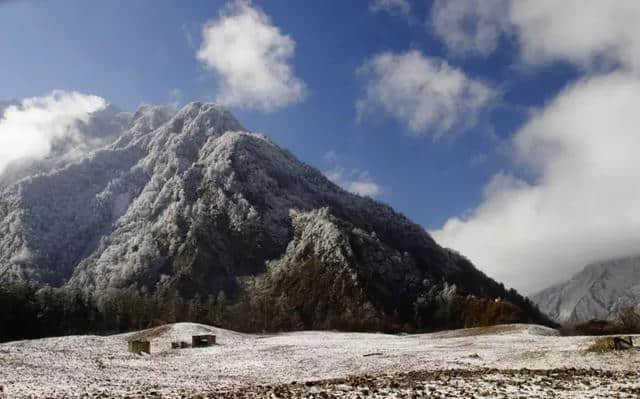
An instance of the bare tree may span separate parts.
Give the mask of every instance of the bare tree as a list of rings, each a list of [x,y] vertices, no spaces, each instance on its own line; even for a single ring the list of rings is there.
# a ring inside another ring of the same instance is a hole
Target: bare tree
[[[616,319],[619,324],[623,330],[627,333],[635,333],[640,332],[640,315],[637,311],[634,306],[630,305],[626,305],[619,308],[616,313]]]

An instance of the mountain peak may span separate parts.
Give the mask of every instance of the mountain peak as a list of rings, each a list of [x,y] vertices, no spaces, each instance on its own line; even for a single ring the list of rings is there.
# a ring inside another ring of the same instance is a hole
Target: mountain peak
[[[190,124],[189,129],[194,127],[198,128],[213,129],[220,132],[231,131],[243,131],[245,130],[228,108],[215,103],[201,102],[198,101],[189,103],[180,109],[175,115],[173,121],[179,121],[184,124]]]
[[[127,131],[113,144],[93,152],[72,163],[33,178],[25,178],[0,193],[0,282],[14,280],[78,288],[99,296],[115,290],[135,290],[146,293],[167,289],[185,296],[221,294],[235,300],[248,292],[246,277],[274,277],[287,286],[291,295],[303,288],[289,285],[299,280],[317,286],[307,305],[322,314],[320,325],[309,319],[304,325],[333,329],[361,305],[379,310],[368,314],[406,323],[414,318],[416,300],[424,307],[420,323],[441,323],[429,318],[431,306],[440,306],[439,292],[454,284],[460,293],[455,306],[467,304],[467,293],[492,303],[495,298],[508,298],[524,309],[528,306],[523,298],[510,293],[473,267],[467,260],[440,247],[424,229],[382,203],[344,191],[318,171],[262,136],[247,132],[227,108],[212,103],[192,102],[178,110],[165,106],[142,106],[134,115]],[[320,287],[342,287],[354,295],[337,292],[330,299]],[[285,277],[267,272],[269,265],[289,271]],[[467,322],[458,319],[449,321],[460,327]],[[541,317],[527,309],[527,315],[537,320]],[[320,279],[306,273],[312,271],[324,277]]]
[[[604,319],[612,317],[620,303],[637,302],[637,298],[634,293],[638,291],[640,286],[640,256],[615,259],[593,263],[586,266],[567,281],[550,287],[530,297],[540,308],[544,312],[557,321],[578,323],[585,322],[591,319]]]

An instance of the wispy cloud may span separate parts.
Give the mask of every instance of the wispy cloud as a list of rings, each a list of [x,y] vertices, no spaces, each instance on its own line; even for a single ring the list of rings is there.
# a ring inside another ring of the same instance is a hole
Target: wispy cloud
[[[373,12],[386,12],[392,15],[409,16],[411,12],[411,5],[408,0],[372,0],[369,5],[370,10]]]
[[[428,135],[438,137],[456,130],[463,130],[472,126],[476,123],[481,112],[489,105],[495,94],[489,86],[468,76],[461,70],[450,66],[446,61],[426,56],[419,51],[415,50],[400,54],[387,52],[376,55],[367,61],[359,68],[358,73],[364,83],[364,92],[357,102],[358,119],[362,121],[366,116],[381,110],[407,125],[412,134],[417,136]]]
[[[330,169],[323,172],[328,179],[346,190],[359,195],[375,198],[383,192],[382,187],[372,179],[369,172],[365,170],[354,169],[346,170],[341,164],[343,160],[341,156],[334,150],[329,150],[324,157],[325,161],[330,165]]]
[[[184,23],[186,24],[182,24],[181,28],[184,34],[187,44],[191,50],[197,51],[198,49],[197,45],[196,45],[193,32],[194,28],[189,24]]]
[[[500,37],[507,27],[509,0],[466,0],[462,1],[456,0],[436,0],[432,8],[431,17],[431,25],[435,33],[441,37],[451,52],[458,54],[462,54],[474,52],[485,56],[495,50],[499,42]]]
[[[169,96],[170,104],[175,108],[179,108],[182,103],[184,99],[184,95],[181,89],[178,88],[174,88],[169,91]]]

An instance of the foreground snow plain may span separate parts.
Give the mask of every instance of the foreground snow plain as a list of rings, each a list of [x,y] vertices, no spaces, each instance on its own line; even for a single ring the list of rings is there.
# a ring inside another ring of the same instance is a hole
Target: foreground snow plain
[[[555,330],[535,325],[511,325],[414,335],[325,332],[312,331],[269,335],[249,335],[192,323],[179,323],[139,332],[109,336],[71,336],[0,344],[0,397],[12,398],[126,398],[307,397],[477,397],[638,397],[640,393],[639,352],[629,351],[601,354],[587,351],[594,337],[560,337]],[[192,334],[216,333],[218,345],[207,348],[171,349],[170,341],[181,340],[190,341]],[[136,355],[127,352],[127,340],[133,338],[151,339],[151,355]]]

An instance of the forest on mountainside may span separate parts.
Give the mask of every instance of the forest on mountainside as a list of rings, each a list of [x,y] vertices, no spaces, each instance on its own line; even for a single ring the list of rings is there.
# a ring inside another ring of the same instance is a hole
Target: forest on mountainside
[[[338,301],[319,302],[314,309],[309,309],[309,302],[297,306],[292,293],[282,292],[276,295],[271,284],[258,283],[254,280],[248,284],[248,288],[238,299],[230,300],[223,292],[205,297],[197,295],[189,299],[184,299],[171,290],[159,290],[152,294],[143,294],[130,290],[112,290],[106,296],[98,298],[72,289],[47,287],[41,288],[25,283],[7,284],[0,286],[0,342],[56,336],[87,334],[103,335],[144,329],[175,322],[196,322],[246,332],[287,331],[310,329],[324,330],[406,332],[426,332],[453,328],[472,327],[526,321],[525,315],[537,310],[528,300],[524,299],[532,308],[525,311],[505,300],[498,301],[472,297],[455,296],[450,298],[441,295],[430,299],[422,298],[414,304],[414,315],[403,321],[397,313],[389,315],[380,314],[370,303],[359,306],[345,306]]]

